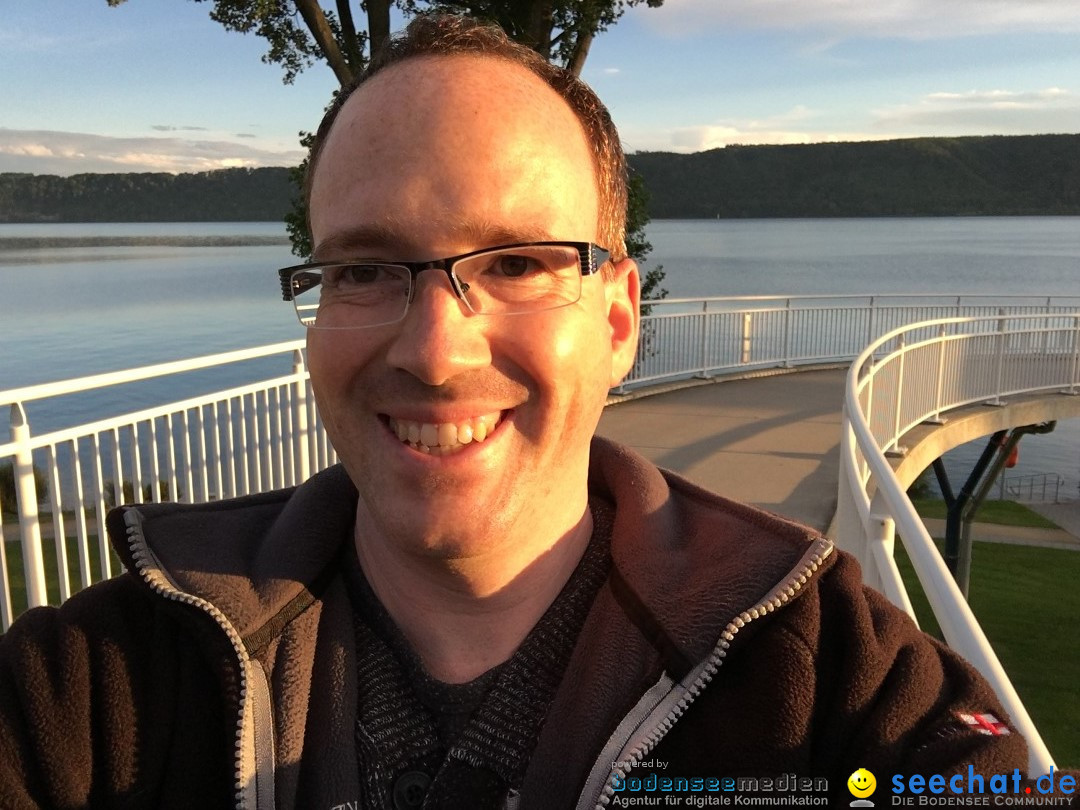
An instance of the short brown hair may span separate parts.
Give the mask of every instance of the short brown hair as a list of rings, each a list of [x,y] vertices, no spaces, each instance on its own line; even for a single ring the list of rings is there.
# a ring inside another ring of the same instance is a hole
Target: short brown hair
[[[351,84],[341,90],[324,116],[312,145],[304,183],[304,199],[310,204],[312,182],[321,150],[341,109],[356,89],[385,68],[415,57],[426,56],[471,55],[499,58],[523,66],[540,78],[564,100],[581,123],[592,153],[597,180],[599,202],[598,243],[610,251],[615,261],[626,258],[625,229],[627,198],[627,177],[626,162],[617,131],[606,108],[591,88],[569,71],[550,63],[534,51],[511,40],[499,26],[456,15],[424,14],[413,19],[402,34],[391,38],[383,48],[373,56],[366,70]]]

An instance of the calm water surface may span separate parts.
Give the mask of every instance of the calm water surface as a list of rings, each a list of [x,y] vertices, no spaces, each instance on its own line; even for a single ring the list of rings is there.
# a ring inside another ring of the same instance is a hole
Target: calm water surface
[[[94,224],[0,225],[0,327],[4,338],[0,355],[0,390],[303,337],[288,305],[281,301],[275,269],[296,262],[287,244],[265,244],[267,238],[285,236],[279,223]],[[854,294],[913,293],[1080,296],[1080,217],[914,219],[655,221],[647,231],[654,250],[644,268],[663,265],[670,297],[793,294]],[[1064,492],[1074,499],[1080,490],[1080,420],[1070,420],[1049,436],[1024,438],[1020,464],[1011,475],[1056,471],[1068,478]],[[80,247],[80,237],[232,238],[241,245]],[[981,450],[981,442],[950,453],[955,483]],[[71,407],[82,416],[100,406],[91,398]],[[25,238],[50,241],[45,247],[26,247]],[[43,414],[35,426],[54,418]]]

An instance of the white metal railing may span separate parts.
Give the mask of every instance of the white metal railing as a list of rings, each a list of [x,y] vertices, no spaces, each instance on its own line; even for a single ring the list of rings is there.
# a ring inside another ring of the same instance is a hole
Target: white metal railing
[[[301,340],[259,348],[0,392],[0,432],[5,404],[10,406],[10,442],[0,445],[0,494],[4,494],[4,465],[14,480],[0,514],[5,543],[0,543],[0,632],[26,607],[62,601],[76,590],[114,573],[104,530],[104,515],[110,505],[138,500],[202,501],[292,484],[334,460],[308,390]],[[886,296],[812,296],[675,299],[648,303],[638,361],[620,390],[668,380],[753,369],[852,359],[869,341],[904,322],[940,316],[1063,311],[1080,307],[1080,297],[890,295]],[[82,424],[57,425],[57,412],[80,412],[64,404],[81,396],[97,399],[81,408]],[[22,576],[13,576],[10,555],[22,556]],[[142,407],[115,415],[119,409],[137,404]],[[156,386],[157,401],[145,388]]]
[[[859,557],[867,583],[878,588],[915,618],[893,557],[895,537],[899,534],[947,642],[989,679],[1029,744],[1029,773],[1046,774],[1053,763],[1051,756],[919,517],[886,458],[886,452],[896,450],[904,433],[923,421],[940,419],[943,412],[974,403],[1000,404],[1003,397],[1024,393],[1055,391],[1080,394],[1080,310],[1070,314],[1014,315],[974,318],[944,318],[911,324],[888,332],[868,345],[850,366],[846,385],[841,440],[841,465],[835,531],[839,544]]]
[[[851,360],[873,340],[904,324],[937,318],[1066,312],[1080,309],[1080,296],[1057,297],[917,294],[913,295],[843,296],[746,296],[719,298],[675,299],[644,302],[650,313],[643,321],[638,360],[619,390],[680,378],[705,377],[741,370]]]
[[[14,495],[16,524],[11,526],[11,513],[0,515],[4,539],[0,546],[0,619],[4,632],[21,609],[64,600],[76,590],[115,573],[103,522],[109,507],[123,502],[164,500],[201,502],[293,485],[335,460],[315,413],[302,351],[303,340],[1,392],[0,405],[10,404],[10,443],[0,445],[0,469],[6,465],[14,483],[4,493],[4,511],[14,506],[6,500]],[[28,409],[43,399],[51,405],[108,388],[113,411],[117,402],[146,404],[146,391],[129,394],[130,387],[155,379],[169,401],[76,425],[31,433]],[[8,558],[13,551],[22,557],[22,577],[14,576]],[[13,583],[24,585],[13,600]],[[243,377],[255,377],[253,381],[236,384]],[[230,384],[220,389],[223,376]]]
[[[109,505],[136,500],[204,501],[295,484],[336,460],[314,409],[300,340],[259,348],[0,392],[0,406],[10,405],[10,442],[0,445],[0,466],[11,464],[16,512],[14,521],[0,508],[0,631],[25,607],[57,602],[113,572],[103,521]],[[839,510],[854,514],[870,553],[862,553],[864,568],[890,597],[911,611],[891,558],[894,523],[907,542],[921,548],[929,540],[882,456],[912,424],[963,402],[1000,397],[1012,391],[1066,384],[1047,382],[1039,369],[1077,385],[1077,314],[1080,298],[907,295],[707,298],[646,302],[652,311],[644,320],[638,361],[622,388],[735,371],[857,359],[845,422]],[[1015,696],[981,633],[947,574],[920,556],[916,568],[926,589],[944,594],[934,607],[947,639],[999,685],[999,694]],[[107,398],[83,409],[94,418],[84,424],[56,426],[49,406],[72,397],[99,394]],[[146,390],[138,391],[138,409],[102,419],[98,414],[136,401],[129,389],[167,380],[167,402],[150,402]],[[1026,719],[1035,764],[1050,761],[1037,733]],[[8,552],[19,552],[23,577],[13,577]],[[39,428],[32,432],[28,410],[43,405]],[[1018,700],[1006,699],[1014,718],[1028,718]],[[13,599],[14,581],[24,582],[25,594]],[[933,318],[939,319],[899,330],[895,326]],[[34,471],[40,473],[43,492],[39,500]],[[1035,312],[1051,314],[1038,320],[1027,316]]]
[[[1061,489],[1066,482],[1064,477],[1057,473],[1043,472],[1017,476],[1010,476],[1002,475],[999,480],[999,499],[1005,500],[1007,494],[1010,500],[1020,501],[1062,503]]]

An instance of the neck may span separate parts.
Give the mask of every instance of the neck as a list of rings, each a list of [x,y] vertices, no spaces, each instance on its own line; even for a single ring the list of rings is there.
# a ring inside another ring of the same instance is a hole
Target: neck
[[[361,567],[376,596],[412,645],[430,675],[447,683],[464,683],[509,659],[567,582],[581,558],[592,534],[592,515],[586,507],[578,522],[529,560],[521,560],[496,551],[464,559],[450,559],[411,552],[406,544],[388,542],[372,533],[360,531],[361,521],[357,520],[356,547]]]

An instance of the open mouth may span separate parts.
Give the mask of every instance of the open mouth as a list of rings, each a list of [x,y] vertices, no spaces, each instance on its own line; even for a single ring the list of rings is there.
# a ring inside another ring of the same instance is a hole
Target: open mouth
[[[385,417],[388,427],[403,442],[419,452],[435,455],[443,455],[459,452],[471,444],[485,441],[496,429],[504,418],[502,411],[470,418],[459,422],[437,423],[429,423]]]

